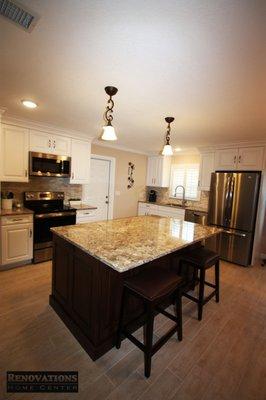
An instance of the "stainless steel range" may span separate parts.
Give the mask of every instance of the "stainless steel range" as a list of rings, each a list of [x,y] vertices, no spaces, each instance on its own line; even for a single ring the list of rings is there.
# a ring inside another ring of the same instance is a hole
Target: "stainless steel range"
[[[46,192],[24,192],[24,206],[34,211],[34,257],[33,259],[34,263],[43,262],[52,258],[52,235],[50,228],[58,226],[68,225],[72,225],[76,223],[76,210],[67,206],[64,206],[64,192],[52,192],[48,191]]]

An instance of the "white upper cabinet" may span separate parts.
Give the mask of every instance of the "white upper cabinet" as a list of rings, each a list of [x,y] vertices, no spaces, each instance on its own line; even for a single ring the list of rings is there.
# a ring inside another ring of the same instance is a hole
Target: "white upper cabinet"
[[[237,168],[238,153],[238,149],[236,148],[227,149],[217,150],[215,154],[215,169],[218,170],[233,170]]]
[[[263,168],[264,147],[247,147],[245,148],[239,148],[238,157],[238,169],[241,170],[241,169],[246,170],[262,170]]]
[[[147,164],[147,175],[146,184],[147,186],[160,187],[169,187],[170,175],[171,161],[171,157],[167,156],[150,156],[152,157],[148,157]]]
[[[263,170],[264,147],[241,147],[239,148],[233,148],[229,149],[217,150],[215,154],[215,169],[218,170]]]
[[[215,171],[215,153],[213,152],[209,152],[207,153],[202,153],[201,156],[200,168],[199,181],[199,190],[204,190],[209,191],[210,189],[211,173]]]
[[[91,143],[87,141],[75,139],[71,139],[71,174],[70,183],[81,184],[85,184],[89,183],[90,177],[90,165],[91,147]]]
[[[1,131],[1,143],[0,147],[1,151],[1,156],[0,177],[0,181],[21,182],[28,182],[28,163],[29,141],[29,130],[24,128],[17,127],[3,124]]]
[[[53,154],[69,156],[71,149],[71,138],[59,135],[52,135],[46,132],[39,131],[35,130],[30,130],[30,150],[32,151],[44,153],[53,153]]]

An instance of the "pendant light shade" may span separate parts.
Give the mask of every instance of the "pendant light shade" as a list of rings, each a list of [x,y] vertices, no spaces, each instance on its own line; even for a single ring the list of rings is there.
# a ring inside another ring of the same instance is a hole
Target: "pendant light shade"
[[[162,155],[168,156],[172,156],[173,154],[173,150],[171,145],[170,144],[170,133],[171,129],[170,125],[174,120],[174,118],[172,117],[166,117],[165,120],[166,121],[168,125],[167,126],[167,130],[165,140],[165,144],[162,153]]]
[[[107,86],[106,88],[105,86],[105,91],[109,97],[107,104],[106,110],[104,114],[104,118],[106,122],[106,124],[103,128],[103,132],[101,138],[102,140],[109,141],[113,141],[117,140],[117,138],[114,127],[112,126],[113,114],[112,116],[114,106],[114,102],[111,98],[117,93],[118,89],[112,86]]]
[[[117,138],[114,127],[110,125],[107,125],[103,127],[102,140],[110,141],[114,141],[118,139]]]
[[[166,144],[166,146],[165,144],[162,152],[162,155],[168,156],[172,156],[173,154],[172,146],[170,144]]]

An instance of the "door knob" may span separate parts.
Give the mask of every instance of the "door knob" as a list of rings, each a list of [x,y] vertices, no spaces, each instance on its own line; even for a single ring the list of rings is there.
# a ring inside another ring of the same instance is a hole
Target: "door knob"
[[[109,202],[107,201],[104,202],[107,204],[109,204]]]

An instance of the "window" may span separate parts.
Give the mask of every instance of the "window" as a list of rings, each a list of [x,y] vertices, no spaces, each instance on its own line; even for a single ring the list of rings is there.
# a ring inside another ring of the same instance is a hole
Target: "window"
[[[199,198],[198,184],[199,174],[199,164],[173,164],[171,170],[170,193],[170,197],[175,197],[175,190],[178,185],[184,186],[185,190],[185,198],[188,200],[198,200]],[[182,199],[183,195],[183,190],[180,186],[176,191],[176,199]]]

